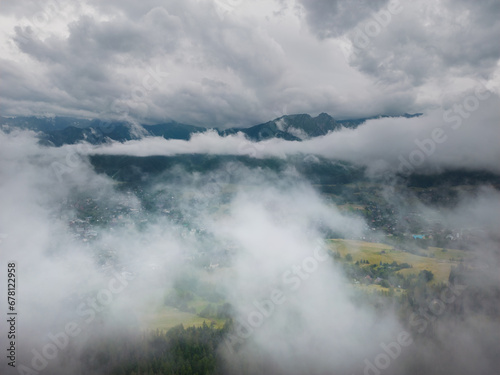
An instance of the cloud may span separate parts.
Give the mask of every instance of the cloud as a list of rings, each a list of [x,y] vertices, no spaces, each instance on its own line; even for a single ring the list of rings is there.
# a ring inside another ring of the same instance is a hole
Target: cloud
[[[241,252],[235,259],[229,282],[225,287],[228,298],[237,311],[234,337],[221,350],[226,352],[230,371],[235,371],[239,364],[255,356],[259,357],[258,365],[250,365],[245,373],[256,373],[260,366],[275,368],[276,373],[301,373],[309,371],[345,371],[363,361],[364,356],[370,354],[381,340],[388,340],[400,327],[388,316],[380,321],[368,310],[357,309],[344,288],[341,273],[331,262],[330,258],[316,239],[321,237],[314,225],[319,219],[330,228],[354,235],[361,233],[364,224],[359,219],[344,217],[335,207],[325,204],[309,186],[283,188],[275,188],[244,191],[231,202],[229,215],[214,223],[214,232],[241,246]],[[275,295],[280,297],[273,301]]]
[[[375,2],[369,7],[365,4],[360,12],[348,12],[359,17],[346,23],[334,21],[340,17],[350,20],[342,14],[352,6],[361,7],[360,2],[330,2],[327,8],[322,1],[305,1],[301,3],[306,10],[308,24],[319,38],[337,37],[339,41],[350,46],[346,52],[351,65],[371,76],[380,84],[390,91],[418,92],[422,98],[416,102],[427,107],[431,102],[422,101],[423,97],[438,94],[445,97],[448,90],[465,90],[468,86],[463,81],[457,88],[456,81],[475,78],[490,79],[500,57],[500,49],[495,41],[500,29],[498,2],[490,1],[479,4],[462,1],[457,2],[445,1],[404,1],[396,0],[388,2]],[[441,98],[433,98],[434,105],[442,105]]]
[[[74,173],[66,174],[64,180],[58,179],[54,171],[54,163],[64,163],[68,160],[66,151],[39,147],[33,133],[11,133],[7,135],[0,131],[0,178],[0,202],[3,208],[0,218],[0,232],[6,234],[0,255],[1,263],[16,262],[16,305],[23,323],[17,323],[17,361],[18,367],[22,364],[32,368],[33,349],[41,354],[47,345],[52,345],[49,334],[58,334],[69,323],[76,323],[80,333],[72,343],[77,347],[95,332],[98,312],[104,307],[101,301],[114,302],[109,308],[109,315],[100,318],[107,323],[100,327],[104,330],[118,322],[125,308],[131,317],[143,315],[142,309],[133,307],[133,299],[140,296],[139,290],[149,288],[148,298],[154,296],[157,281],[161,279],[159,274],[153,275],[147,265],[153,261],[158,267],[183,263],[179,245],[180,239],[170,231],[153,226],[143,236],[135,229],[133,223],[127,223],[126,227],[111,229],[105,226],[98,228],[98,238],[92,244],[82,237],[87,233],[75,231],[74,222],[82,219],[82,206],[91,201],[97,210],[115,209],[119,206],[127,209],[136,209],[141,206],[136,197],[118,192],[109,180],[98,175],[92,170],[88,162],[73,155],[70,160]],[[135,276],[134,283],[130,282],[125,292],[110,292],[109,283],[125,271],[124,264],[127,272],[134,269]],[[70,353],[62,353],[51,364],[52,373],[58,373],[59,362]],[[82,312],[89,311],[91,297],[99,301],[92,314]],[[6,310],[7,297],[2,291],[2,307]],[[93,220],[103,219],[96,214]],[[138,249],[144,249],[147,253],[141,254]],[[106,270],[106,256],[110,263]],[[2,333],[5,338],[7,334],[2,328]]]
[[[18,25],[8,31],[22,55],[10,54],[8,60],[14,61],[21,56],[28,56],[25,67],[38,65],[37,79],[46,81],[38,89],[43,91],[46,112],[60,113],[54,102],[68,111],[102,116],[113,111],[113,103],[118,100],[127,106],[130,116],[148,121],[174,118],[186,122],[224,125],[231,119],[239,125],[243,117],[262,105],[259,93],[278,84],[282,75],[286,71],[284,54],[279,44],[262,29],[254,28],[251,20],[227,18],[223,23],[219,18],[211,1],[163,4],[159,2],[146,2],[138,7],[132,3],[109,3],[105,6],[90,2],[86,3],[81,15],[67,23],[65,32],[55,31],[46,36],[32,23]],[[45,12],[49,19],[67,13],[71,15],[76,10],[58,7],[54,12]],[[16,80],[32,86],[26,76],[29,71],[18,72]],[[23,99],[36,105],[42,100],[26,92]],[[151,69],[159,71],[160,80],[153,81],[147,78]],[[26,111],[39,112],[27,107]],[[247,47],[241,48],[243,39]]]
[[[1,85],[0,110],[3,115],[54,114],[87,117],[116,117],[138,123],[174,120],[208,126],[250,125],[289,113],[330,113],[337,117],[361,117],[380,113],[425,112],[420,118],[376,118],[355,129],[347,129],[300,142],[275,139],[252,143],[241,134],[221,137],[214,131],[193,135],[189,141],[150,138],[98,146],[83,144],[53,148],[39,146],[34,132],[0,132],[0,264],[16,261],[19,273],[19,363],[33,368],[33,357],[49,346],[53,334],[67,330],[67,323],[76,322],[80,331],[48,365],[50,373],[88,372],[81,355],[87,346],[127,330],[139,332],[155,309],[164,305],[165,294],[186,275],[209,282],[234,308],[236,320],[253,328],[248,338],[234,334],[244,350],[223,346],[229,374],[243,367],[250,373],[266,368],[276,373],[343,372],[364,368],[366,359],[378,355],[381,343],[393,341],[404,328],[390,309],[383,309],[383,317],[367,304],[357,303],[340,268],[323,254],[318,242],[327,230],[356,238],[365,226],[363,219],[343,213],[321,195],[291,167],[279,172],[233,164],[229,186],[227,169],[192,173],[178,167],[134,191],[95,171],[87,155],[245,155],[256,158],[304,156],[307,160],[343,160],[367,167],[369,175],[407,171],[434,172],[454,168],[500,172],[498,138],[499,6],[497,1],[401,1],[401,9],[361,47],[358,37],[392,4],[388,1],[226,2],[222,10],[215,1],[117,1],[51,2],[3,1],[0,16]],[[498,325],[474,317],[473,311],[494,311],[495,297],[465,302],[464,319],[459,326],[446,319],[437,325],[433,344],[423,337],[387,370],[399,374],[414,365],[418,373],[489,373],[496,354]],[[453,228],[481,225],[484,235],[477,238],[476,261],[486,279],[470,279],[470,286],[479,289],[498,285],[498,192],[489,186],[461,192],[456,206],[439,210],[420,204],[412,208]],[[217,258],[223,248],[230,264],[214,278],[188,261],[201,254]],[[406,200],[388,188],[384,198],[393,205]],[[2,310],[6,311],[5,287],[0,293]]]
[[[306,19],[311,29],[321,38],[334,37],[341,36],[356,26],[362,21],[365,20],[375,12],[387,5],[388,0],[378,0],[374,1],[364,0],[357,0],[353,1],[343,0],[336,0],[332,1],[322,0],[315,0],[311,1],[303,0],[299,2],[303,6],[306,13]]]
[[[232,337],[220,347],[220,354],[225,356],[228,374],[244,367],[247,373],[258,373],[264,367],[277,373],[332,372],[363,371],[367,361],[377,357],[384,345],[393,342],[406,330],[389,309],[383,309],[383,313],[364,303],[348,288],[342,271],[324,251],[323,235],[330,230],[348,237],[360,236],[366,225],[362,218],[340,211],[291,168],[281,172],[235,165],[204,172],[191,173],[178,168],[145,183],[136,191],[119,186],[109,178],[95,172],[85,156],[89,150],[83,145],[55,148],[39,146],[35,133],[14,131],[9,134],[0,132],[0,203],[5,209],[0,212],[1,262],[16,261],[19,276],[18,301],[23,320],[19,327],[18,364],[33,367],[32,358],[50,345],[53,335],[63,332],[68,323],[74,322],[80,330],[56,356],[48,361],[47,370],[55,374],[88,369],[81,355],[91,345],[104,339],[120,337],[125,331],[136,332],[146,325],[152,312],[164,305],[165,295],[186,276],[207,284],[234,306],[236,324]],[[468,312],[463,326],[454,328],[452,337],[446,333],[450,321],[444,316],[435,331],[440,346],[429,354],[427,336],[416,337],[416,345],[404,349],[403,354],[392,363],[388,373],[399,373],[411,365],[436,368],[436,374],[444,368],[458,374],[481,364],[479,373],[491,370],[492,348],[481,351],[481,361],[475,364],[477,352],[469,349],[478,343],[482,347],[493,339],[484,332],[496,332],[497,324],[481,322]],[[498,262],[497,233],[499,194],[491,188],[485,187],[471,193],[464,191],[456,206],[444,211],[421,205],[402,208],[436,218],[447,228],[482,226],[486,235],[477,241],[477,265],[483,267],[486,259],[490,266]],[[174,152],[233,152],[244,139],[240,134],[224,139],[212,132],[194,137],[190,142],[147,139],[140,141],[154,153],[170,149]],[[200,253],[219,259],[222,249],[228,263],[212,274],[189,262]],[[394,121],[408,121],[407,126],[427,118],[381,119],[366,127],[391,126]],[[110,145],[109,149],[126,155],[137,143]],[[54,163],[64,164],[72,169],[58,178]],[[456,337],[473,337],[472,341],[453,346]],[[222,188],[209,190],[206,180],[219,182]],[[384,196],[392,203],[405,198],[389,193]],[[476,279],[475,287],[495,286],[491,278],[491,284]],[[306,142],[279,142],[280,146],[300,145]],[[228,181],[224,168],[234,171]],[[492,268],[482,273],[493,278]],[[454,358],[449,363],[442,358]],[[153,209],[147,207],[153,201]]]
[[[281,274],[296,263],[310,262],[315,255],[322,265],[316,274],[314,264],[306,266],[312,277],[272,318],[277,331],[261,330],[249,342],[265,348],[270,342],[263,344],[266,336],[284,334],[281,318],[291,323],[298,318],[306,324],[297,333],[294,350],[300,350],[316,335],[317,345],[331,343],[334,332],[352,335],[356,320],[363,320],[350,342],[352,350],[370,326],[375,329],[374,337],[387,337],[398,325],[388,318],[382,327],[368,311],[357,311],[342,288],[343,278],[326,254],[314,252],[324,228],[355,236],[363,229],[363,220],[340,213],[335,206],[327,203],[304,181],[295,174],[277,176],[272,172],[245,170],[237,174],[241,188],[227,201],[228,212],[214,215],[213,208],[220,206],[219,193],[194,200],[190,198],[204,192],[196,185],[199,176],[180,170],[177,181],[159,180],[145,187],[147,195],[153,191],[157,204],[167,199],[192,227],[201,228],[213,238],[187,230],[170,216],[162,213],[147,213],[143,201],[130,191],[120,191],[110,179],[97,174],[85,158],[81,158],[68,148],[49,148],[38,145],[34,132],[14,132],[7,134],[0,132],[1,164],[0,204],[5,208],[0,215],[0,232],[9,234],[2,239],[1,262],[15,261],[18,272],[18,306],[23,318],[18,335],[18,365],[44,367],[57,374],[86,365],[73,355],[95,340],[117,335],[123,328],[140,329],[152,311],[163,305],[165,295],[180,276],[188,273],[197,278],[205,278],[203,269],[195,269],[185,261],[197,254],[215,254],[221,244],[232,243],[230,274],[222,273],[216,287],[242,314],[253,299],[263,297],[273,283],[285,289]],[[76,324],[75,335],[55,356],[49,355],[53,337],[67,331],[67,324]],[[53,163],[66,163],[70,160],[72,171],[57,179]],[[312,321],[334,313],[337,317],[327,331]],[[374,338],[358,354],[368,353],[378,340]],[[33,360],[40,353],[48,359],[46,366]],[[324,299],[324,293],[335,293],[336,299],[329,301]],[[346,350],[345,342],[334,346],[339,350]],[[310,361],[323,354],[311,353]],[[255,278],[256,268],[260,269],[260,279]],[[333,363],[324,363],[325,368],[331,368]],[[177,200],[168,200],[173,194]],[[340,352],[334,357],[340,359]]]
[[[3,90],[0,111],[5,115],[70,115],[84,117],[120,117],[148,123],[169,120],[208,126],[248,126],[286,114],[327,112],[337,117],[360,117],[379,114],[426,111],[441,105],[451,95],[464,92],[471,87],[471,79],[480,78],[491,81],[499,57],[494,38],[498,27],[495,4],[437,3],[400,3],[402,11],[392,15],[389,23],[360,49],[356,33],[392,6],[388,1],[308,1],[286,6],[281,2],[244,2],[226,5],[221,14],[220,3],[210,0],[175,2],[144,1],[139,4],[127,1],[103,3],[89,0],[81,3],[48,2],[45,6],[26,0],[2,7],[2,35],[0,42],[3,57],[1,77],[4,85],[15,82],[11,90]],[[151,70],[157,72],[157,80],[151,79]]]
[[[397,173],[408,174],[413,172],[434,173],[449,169],[486,170],[495,173],[500,173],[497,161],[500,157],[498,143],[498,111],[499,97],[480,85],[469,95],[460,97],[445,110],[435,110],[424,116],[411,118],[383,118],[370,120],[356,129],[345,129],[300,142],[292,142],[279,139],[272,139],[259,142],[252,142],[246,139],[242,133],[224,137],[219,136],[215,130],[192,135],[190,141],[178,140],[166,140],[162,138],[148,138],[121,143],[116,142],[108,145],[90,146],[87,153],[144,156],[162,155],[167,156],[187,154],[242,155],[260,158],[273,157],[284,158],[295,155],[315,155],[334,160],[342,160],[367,167],[369,174]],[[64,146],[70,148],[75,146]]]

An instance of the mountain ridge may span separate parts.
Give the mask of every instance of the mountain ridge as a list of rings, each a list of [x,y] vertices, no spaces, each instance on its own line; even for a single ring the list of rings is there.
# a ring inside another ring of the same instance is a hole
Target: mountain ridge
[[[67,144],[72,144],[84,141],[94,144],[99,144],[114,141],[123,142],[148,136],[161,137],[171,139],[189,140],[191,135],[215,128],[203,127],[173,121],[149,125],[145,124],[135,124],[125,121],[104,121],[97,119],[90,120],[67,117],[34,117],[18,116],[20,117],[0,117],[0,128],[8,132],[13,128],[28,129],[39,132],[40,142],[45,145],[58,147]],[[354,129],[368,120],[387,117],[419,117],[421,113],[396,116],[384,115],[365,118],[338,120],[326,113],[322,113],[315,117],[308,114],[294,114],[282,116],[270,121],[244,128],[214,129],[222,136],[226,136],[240,132],[244,134],[252,141],[259,141],[272,138],[280,138],[291,141],[299,141],[324,135],[330,132],[348,128]]]

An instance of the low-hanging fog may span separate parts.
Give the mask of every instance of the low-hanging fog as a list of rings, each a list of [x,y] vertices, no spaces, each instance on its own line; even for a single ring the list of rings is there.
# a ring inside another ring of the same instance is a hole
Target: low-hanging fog
[[[212,133],[194,136],[189,142],[152,139],[98,147],[83,145],[56,148],[39,146],[35,133],[11,131],[8,135],[0,131],[0,255],[3,265],[12,260],[17,263],[18,374],[107,373],[85,355],[90,347],[110,338],[138,334],[147,327],[147,318],[164,304],[165,297],[177,280],[188,277],[201,283],[206,282],[232,306],[234,325],[231,333],[218,349],[228,373],[322,374],[327,373],[367,373],[367,363],[372,363],[384,346],[398,341],[406,344],[383,373],[416,373],[492,374],[498,352],[499,321],[466,315],[460,321],[446,318],[436,323],[437,339],[430,344],[425,333],[418,337],[410,337],[406,327],[389,305],[381,310],[359,300],[340,267],[328,254],[324,239],[330,232],[346,238],[361,238],[368,225],[361,217],[341,210],[325,198],[292,167],[280,172],[260,167],[253,169],[233,161],[208,172],[188,172],[180,167],[160,174],[136,191],[122,189],[114,179],[95,171],[87,154],[137,155],[136,143],[149,154],[202,153],[245,153],[249,146],[259,151],[263,145],[249,142],[238,135],[223,139]],[[419,203],[406,208],[436,219],[446,226],[477,226],[485,231],[476,244],[477,263],[488,277],[471,281],[471,289],[498,283],[499,247],[500,194],[495,188],[484,186],[472,192],[462,191],[454,208],[440,209]],[[104,220],[95,224],[96,237],[82,242],[72,226],[86,202],[92,202],[103,216],[119,207],[133,213],[120,219],[120,226]],[[400,128],[401,123],[432,122],[432,115],[423,118],[375,120],[359,129],[324,136],[334,142],[330,153],[325,147],[322,152],[331,158],[337,155],[335,141],[348,151],[351,131],[369,137],[379,130]],[[299,152],[308,153],[322,143],[322,139],[302,143],[276,141],[257,157]],[[222,250],[230,260],[213,274],[192,264],[193,257],[207,255],[214,263]],[[168,202],[169,208],[147,212],[140,195],[145,191],[155,196],[157,202]],[[491,301],[472,301],[468,307],[474,312],[498,303],[497,296],[491,296]],[[397,203],[402,197],[389,186],[384,199]],[[497,172],[491,162],[496,150],[485,156],[483,168]],[[52,345],[54,337],[64,337],[69,339],[58,348]],[[365,158],[369,158],[378,147],[376,138],[374,148],[367,147]],[[6,291],[0,291],[2,310],[6,310]],[[443,153],[437,168],[449,165]],[[7,360],[3,355],[0,364],[4,365]],[[6,331],[0,334],[4,343]]]
[[[212,131],[193,135],[189,141],[179,140],[167,140],[160,138],[147,138],[121,143],[112,143],[106,146],[95,146],[89,152],[101,154],[122,154],[140,156],[163,155],[167,156],[189,154],[247,155],[258,158],[275,157],[283,158],[296,154],[320,156],[331,159],[343,160],[365,166],[371,175],[399,172],[404,174],[415,172],[427,173],[459,168],[474,170],[483,170],[499,173],[500,150],[498,146],[499,138],[497,125],[500,121],[500,115],[498,108],[500,101],[498,94],[479,85],[476,91],[472,91],[457,97],[455,102],[445,109],[432,110],[420,117],[408,118],[401,117],[372,119],[355,129],[345,128],[336,132],[298,142],[291,142],[276,138],[266,139],[264,134],[260,142],[248,142],[242,133],[223,137]]]
[[[1,0],[0,5],[0,369],[0,375],[146,375],[237,374],[443,375],[497,375],[500,355],[500,0],[106,0]]]

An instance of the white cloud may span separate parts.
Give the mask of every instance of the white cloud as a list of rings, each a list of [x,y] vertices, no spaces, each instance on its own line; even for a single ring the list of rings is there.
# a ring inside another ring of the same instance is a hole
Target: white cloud
[[[446,110],[435,110],[424,116],[411,118],[382,118],[368,121],[356,129],[345,129],[300,142],[272,139],[259,142],[251,142],[241,133],[221,138],[214,130],[193,135],[189,141],[179,140],[166,140],[162,138],[148,138],[120,143],[90,147],[88,153],[145,156],[157,155],[198,154],[245,155],[258,158],[273,157],[284,158],[291,155],[316,155],[335,160],[343,160],[368,167],[369,173],[424,171],[436,172],[448,169],[486,170],[495,173],[500,173],[499,165],[500,151],[498,144],[499,131],[497,125],[500,120],[497,109],[500,97],[478,85],[478,94],[481,98],[476,97],[473,91],[468,95],[455,98],[455,102],[449,104]],[[64,146],[70,148],[75,146]]]
[[[451,84],[458,78],[480,75],[487,81],[498,59],[493,36],[498,25],[493,16],[498,9],[492,4],[481,6],[453,5],[443,1],[433,7],[422,1],[417,4],[401,1],[403,11],[392,16],[391,22],[364,48],[346,60],[341,47],[341,40],[354,40],[351,33],[389,5],[385,2],[304,2],[299,5],[265,1],[232,3],[221,19],[216,2],[207,0],[166,3],[157,1],[131,2],[98,2],[89,0],[80,4],[54,2],[43,7],[38,3],[26,0],[2,7],[2,31],[0,43],[3,52],[2,81],[12,89],[2,92],[1,112],[5,115],[28,114],[60,114],[93,117],[119,115],[113,105],[117,101],[126,108],[129,116],[139,121],[158,122],[171,118],[180,122],[212,126],[247,126],[288,113],[329,113],[337,117],[361,117],[374,114],[425,111],[442,104],[447,88],[459,93],[468,87],[453,88]],[[169,74],[156,85],[144,84],[151,68]],[[461,15],[464,24],[456,28],[452,21]]]

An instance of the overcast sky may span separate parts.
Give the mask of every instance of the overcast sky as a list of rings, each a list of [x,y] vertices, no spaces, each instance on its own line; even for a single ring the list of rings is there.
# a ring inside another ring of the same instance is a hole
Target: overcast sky
[[[64,115],[107,118],[132,118],[142,122],[176,121],[207,126],[248,126],[286,114],[327,112],[335,117],[355,117],[382,114],[425,112],[448,105],[459,95],[481,84],[498,91],[500,46],[500,1],[434,0],[181,0],[90,0],[76,1],[0,0],[0,114],[5,115]]]
[[[396,315],[377,308],[377,313],[353,296],[338,266],[317,259],[318,270],[292,294],[281,279],[313,255],[319,238],[333,232],[344,238],[359,238],[372,224],[336,208],[291,167],[279,175],[265,168],[248,169],[233,162],[203,173],[175,169],[144,187],[144,196],[152,196],[169,209],[203,234],[197,235],[171,219],[167,210],[145,217],[139,199],[95,168],[83,154],[135,155],[139,156],[192,154],[247,155],[254,158],[303,156],[303,163],[317,163],[319,157],[367,166],[367,176],[460,169],[500,172],[500,0],[130,0],[0,0],[0,116],[37,115],[128,120],[143,123],[157,123],[171,120],[210,127],[249,126],[288,114],[326,112],[337,118],[422,112],[422,117],[371,119],[361,126],[298,142],[275,139],[252,142],[241,133],[223,137],[213,130],[191,136],[190,140],[168,140],[158,137],[99,145],[42,146],[33,131],[0,132],[0,263],[5,264],[13,255],[21,267],[20,293],[23,309],[18,360],[25,365],[67,322],[77,319],[83,331],[51,365],[79,366],[45,373],[79,373],[80,359],[90,358],[83,344],[96,348],[115,326],[125,333],[165,305],[165,294],[181,277],[214,283],[206,289],[232,304],[237,318],[248,319],[258,301],[267,300],[273,287],[285,291],[287,303],[275,309],[263,328],[252,332],[241,355],[224,357],[236,366],[268,362],[285,373],[315,373],[304,368],[313,363],[317,373],[347,373],[380,354],[381,346],[391,342],[402,328]],[[468,314],[483,309],[475,298],[473,309],[463,308],[459,322],[440,319],[392,364],[385,374],[399,374],[413,369],[422,373],[492,374],[498,350],[498,322]],[[478,236],[474,256],[490,263],[484,270],[487,282],[497,282],[500,193],[488,186],[469,191],[464,188],[454,209],[409,206],[414,214],[435,218],[446,228],[484,228],[484,238]],[[111,280],[96,259],[107,252],[121,271],[133,271],[132,281],[95,322],[84,320],[75,307],[106,290]],[[84,214],[83,199],[111,211],[131,210],[117,225],[95,224],[96,239],[84,243],[77,240],[68,223]],[[219,250],[228,246],[232,269],[220,275],[195,272],[184,260]],[[412,198],[387,185],[383,197],[391,207]],[[7,301],[7,288],[0,290],[0,310]],[[469,290],[481,289],[481,278],[476,278]],[[434,345],[420,345],[429,337],[435,337]],[[0,356],[0,369],[8,357]]]

